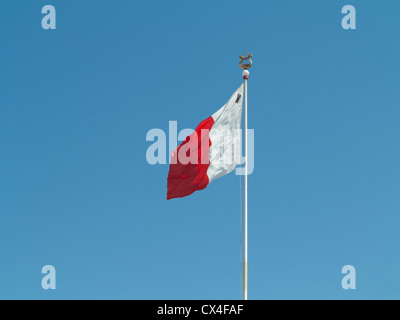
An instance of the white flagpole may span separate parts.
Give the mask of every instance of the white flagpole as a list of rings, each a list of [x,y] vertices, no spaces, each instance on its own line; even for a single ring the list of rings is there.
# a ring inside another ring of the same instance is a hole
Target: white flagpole
[[[248,281],[247,256],[247,245],[248,247],[247,238],[247,213],[248,215],[247,208],[247,181],[248,165],[247,156],[248,152],[247,147],[247,91],[247,82],[249,74],[249,70],[243,70],[244,86],[244,151],[245,163],[244,186],[244,196],[243,194],[244,200],[243,202],[244,206],[244,226],[243,224],[244,232],[244,236],[243,243],[244,241],[243,252],[243,300],[248,300],[248,292],[247,285]]]

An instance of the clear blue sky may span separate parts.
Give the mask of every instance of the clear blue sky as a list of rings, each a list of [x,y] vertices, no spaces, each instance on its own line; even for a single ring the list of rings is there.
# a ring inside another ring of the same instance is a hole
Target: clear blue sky
[[[168,120],[178,120],[178,129],[192,128],[220,108],[242,81],[238,56],[246,49],[254,55],[249,84],[249,127],[255,129],[255,171],[249,178],[249,299],[321,299],[400,298],[400,132],[400,2],[363,0],[305,1],[119,1],[2,0],[0,4],[0,298],[51,299],[241,299],[240,179],[234,173],[214,181],[209,187],[186,198],[165,201],[168,165],[149,165],[146,161],[146,133],[153,128],[168,130]],[[357,271],[357,290],[347,292],[341,288],[341,267],[353,264]],[[48,3],[57,9],[57,30],[41,29],[41,7]],[[57,269],[57,290],[41,289],[41,268],[49,263]],[[341,8],[347,4],[355,5],[357,12],[357,30],[343,30]]]

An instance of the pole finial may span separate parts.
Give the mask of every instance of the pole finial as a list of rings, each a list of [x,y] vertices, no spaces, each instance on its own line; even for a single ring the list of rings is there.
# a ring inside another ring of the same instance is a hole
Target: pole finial
[[[252,65],[252,60],[250,59],[252,56],[252,54],[248,54],[246,58],[247,51],[246,50],[244,55],[239,57],[242,60],[239,63],[240,68],[244,69],[245,70],[249,69]],[[248,63],[243,64],[244,60],[245,62],[247,59]]]

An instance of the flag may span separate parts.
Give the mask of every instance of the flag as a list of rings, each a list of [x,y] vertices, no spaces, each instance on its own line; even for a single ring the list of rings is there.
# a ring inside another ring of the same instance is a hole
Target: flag
[[[171,159],[167,181],[167,200],[187,196],[198,190],[206,188],[212,181],[229,173],[240,163],[241,149],[240,151],[241,134],[240,130],[241,126],[243,95],[243,83],[235,92],[224,106],[211,116],[203,121],[196,127],[195,131],[184,140],[171,155]]]

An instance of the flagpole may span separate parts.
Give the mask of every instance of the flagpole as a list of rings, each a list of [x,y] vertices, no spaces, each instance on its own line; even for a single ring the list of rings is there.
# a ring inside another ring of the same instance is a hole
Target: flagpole
[[[241,62],[240,60],[239,66],[243,69],[244,91],[244,155],[245,161],[244,186],[243,203],[244,207],[243,228],[244,232],[243,233],[243,300],[248,300],[248,265],[247,261],[248,255],[248,246],[247,219],[248,215],[247,206],[247,188],[248,166],[247,155],[248,157],[247,124],[247,82],[249,74],[248,70],[252,65],[251,54],[248,54],[248,56],[240,56]],[[249,63],[242,63],[246,61]]]
[[[244,151],[245,163],[244,186],[244,193],[243,197],[244,201],[243,200],[244,208],[244,218],[243,225],[244,229],[243,250],[243,300],[248,300],[248,290],[247,286],[248,280],[247,257],[248,249],[247,221],[247,217],[248,213],[247,208],[247,181],[248,165],[247,156],[248,152],[247,147],[248,146],[247,139],[247,82],[249,74],[249,70],[243,70],[244,88]]]

